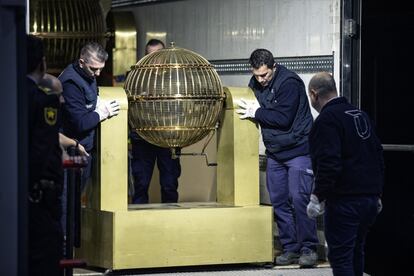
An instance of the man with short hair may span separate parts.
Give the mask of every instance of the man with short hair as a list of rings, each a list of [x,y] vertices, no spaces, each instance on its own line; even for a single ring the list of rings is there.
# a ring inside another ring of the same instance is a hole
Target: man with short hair
[[[116,100],[110,101],[99,100],[99,93],[96,79],[100,74],[105,65],[108,55],[104,48],[98,42],[89,42],[81,49],[79,59],[66,67],[59,77],[63,87],[63,95],[65,102],[63,109],[63,133],[68,136],[77,139],[89,154],[89,161],[87,166],[82,172],[81,190],[83,191],[91,175],[93,159],[96,157],[95,148],[95,131],[100,122],[115,116],[119,113],[120,108],[119,104]]]
[[[320,114],[316,119],[309,137],[310,150],[315,178],[315,187],[307,208],[308,216],[314,218],[324,213],[325,236],[328,246],[328,257],[334,276],[362,276],[364,268],[364,246],[367,233],[382,208],[380,197],[382,193],[384,172],[383,155],[382,145],[375,133],[367,114],[351,104],[343,97],[338,97],[335,81],[332,75],[326,72],[321,72],[312,77],[308,86],[308,92],[312,105]]]
[[[304,84],[298,75],[279,64],[275,63],[273,55],[268,49],[257,49],[251,53],[249,61],[251,65],[253,75],[248,86],[253,90],[257,100],[251,101],[241,100],[239,104],[241,108],[235,111],[241,114],[240,119],[252,119],[260,125],[267,158],[266,181],[270,199],[273,207],[283,252],[276,260],[276,265],[286,265],[297,263],[302,267],[313,267],[317,262],[316,248],[318,243],[315,220],[309,219],[306,214],[306,209],[312,189],[313,177],[311,162],[309,155],[308,135],[312,125],[313,119],[311,114]]]

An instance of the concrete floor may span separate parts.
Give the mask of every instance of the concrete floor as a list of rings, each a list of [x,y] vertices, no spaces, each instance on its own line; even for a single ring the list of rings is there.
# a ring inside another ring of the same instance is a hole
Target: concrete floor
[[[134,276],[165,276],[169,275],[171,276],[175,275],[180,276],[334,276],[328,262],[318,263],[317,267],[308,269],[300,269],[298,265],[266,267],[255,265],[239,265],[217,266],[184,267],[178,268],[150,269],[125,270],[113,272],[109,271],[100,271],[92,269],[75,269],[73,276],[95,276],[108,275],[127,276],[125,275]],[[371,276],[365,273],[364,273],[364,276]]]
[[[274,276],[331,276],[333,275],[328,263],[320,263],[317,267],[309,269],[300,269],[298,265],[266,267],[255,265],[241,265],[219,266],[211,266],[189,267],[178,268],[158,269],[149,269],[127,270],[111,272],[112,271],[100,271],[92,269],[75,269],[74,275],[79,276],[89,276],[112,275],[140,275],[163,276],[169,275],[190,276],[205,276],[209,275],[226,276]]]

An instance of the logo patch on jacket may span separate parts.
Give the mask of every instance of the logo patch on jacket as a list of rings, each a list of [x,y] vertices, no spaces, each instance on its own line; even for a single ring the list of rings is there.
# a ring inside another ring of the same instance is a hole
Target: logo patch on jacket
[[[363,113],[359,110],[347,110],[349,111],[345,111],[345,113],[353,117],[354,123],[355,128],[358,135],[364,140],[369,138],[371,133],[371,127],[369,121],[364,117]]]
[[[44,111],[45,122],[50,125],[55,125],[57,120],[57,109],[55,108],[50,107],[46,107],[45,106]]]

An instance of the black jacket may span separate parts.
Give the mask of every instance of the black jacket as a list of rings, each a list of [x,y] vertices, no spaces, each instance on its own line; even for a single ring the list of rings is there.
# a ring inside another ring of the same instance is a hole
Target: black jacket
[[[312,126],[313,119],[311,114],[304,84],[298,75],[281,65],[277,65],[275,75],[267,87],[262,87],[257,81],[253,75],[248,86],[253,89],[261,108],[256,111],[255,120],[260,124],[264,143],[267,155],[278,160],[286,160],[308,154],[308,135]]]
[[[318,197],[320,201],[335,197],[359,195],[378,195],[382,194],[383,182],[384,166],[381,143],[375,133],[369,118],[367,114],[349,103],[344,97],[331,99],[322,109],[315,121],[309,137],[311,158],[315,177],[315,185],[314,194]]]
[[[30,186],[42,179],[51,180],[60,185],[63,179],[62,154],[59,142],[60,116],[60,105],[59,98],[55,95],[49,95],[38,87],[34,81],[27,77],[27,85],[29,100],[29,178]]]

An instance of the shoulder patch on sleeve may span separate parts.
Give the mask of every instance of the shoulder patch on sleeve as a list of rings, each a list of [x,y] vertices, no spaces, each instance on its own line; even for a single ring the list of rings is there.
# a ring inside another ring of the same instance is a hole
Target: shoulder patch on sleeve
[[[57,108],[49,107],[45,107],[44,110],[44,114],[45,122],[49,125],[55,125],[57,120],[57,112],[58,112]]]
[[[52,90],[50,88],[38,85],[38,88],[47,95],[48,95],[52,94]]]

